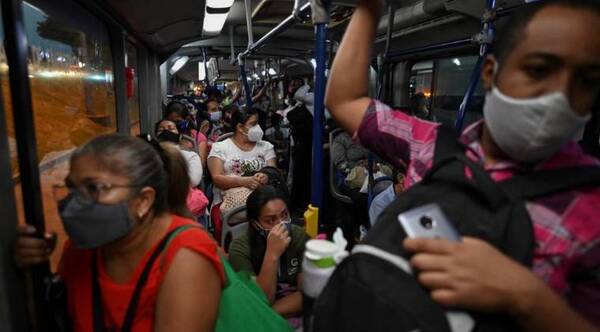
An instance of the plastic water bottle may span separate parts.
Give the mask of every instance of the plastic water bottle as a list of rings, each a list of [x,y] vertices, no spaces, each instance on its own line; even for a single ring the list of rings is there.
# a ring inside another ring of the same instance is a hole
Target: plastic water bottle
[[[303,279],[302,288],[303,293],[304,331],[308,332],[312,331],[312,320],[313,316],[312,312],[314,303],[325,287],[337,264],[349,254],[344,250],[347,242],[343,237],[341,230],[338,228],[334,235],[334,242],[323,240],[309,240],[306,244],[302,266]]]

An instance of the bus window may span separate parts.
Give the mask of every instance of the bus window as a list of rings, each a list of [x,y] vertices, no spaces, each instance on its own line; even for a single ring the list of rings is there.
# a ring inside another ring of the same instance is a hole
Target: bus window
[[[436,69],[436,74],[434,78],[434,87],[432,105],[433,112],[439,122],[449,125],[454,126],[460,105],[464,97],[473,70],[477,61],[477,56],[467,56],[442,59],[435,61]],[[465,127],[483,117],[482,112],[485,94],[480,82],[472,98],[470,106],[467,110],[464,123]]]
[[[135,46],[132,42],[127,42],[126,47],[126,69],[127,91],[127,100],[130,124],[130,131],[131,135],[139,135],[141,131],[140,124],[140,113],[138,85],[137,51]]]
[[[430,100],[432,92],[432,84],[433,68],[434,64],[433,61],[425,61],[414,64],[411,70],[411,74],[409,86],[409,97],[413,97],[416,93],[422,93]]]
[[[4,111],[6,123],[6,133],[8,141],[9,154],[12,178],[14,183],[19,183],[19,165],[17,151],[17,145],[12,109],[12,101],[9,77],[9,68],[5,51],[4,44],[0,44],[0,81],[2,92],[3,111]],[[17,199],[16,204],[17,214],[19,221],[24,222],[24,211],[21,196],[20,186],[16,185],[14,188]],[[4,39],[4,34],[3,25],[1,23],[0,25],[0,38]],[[0,23],[2,22],[2,13],[0,7]],[[3,154],[2,158],[6,156]],[[4,150],[2,153],[6,153]]]
[[[57,231],[60,245],[66,238],[57,211],[57,205],[53,195],[52,185],[63,181],[68,172],[68,163],[71,152],[76,148],[95,136],[116,131],[116,122],[112,59],[108,33],[104,23],[72,1],[50,2],[33,0],[23,3],[22,7],[26,33],[29,45],[29,73],[35,125],[38,157],[46,224],[47,231]],[[5,65],[0,65],[2,69],[3,96],[7,102],[8,80]],[[18,178],[15,173],[15,194],[18,201],[22,200]],[[56,266],[61,253],[60,246],[52,258],[52,264]],[[14,140],[14,126],[9,125],[9,137]],[[10,154],[14,159],[13,166],[16,165],[16,154]],[[4,56],[1,63],[7,63]],[[6,113],[12,112],[7,106]],[[14,167],[13,174],[19,169]]]

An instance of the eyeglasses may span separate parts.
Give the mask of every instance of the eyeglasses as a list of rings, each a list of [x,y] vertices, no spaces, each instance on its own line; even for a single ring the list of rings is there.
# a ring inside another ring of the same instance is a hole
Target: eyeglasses
[[[70,183],[59,183],[53,185],[53,192],[54,198],[58,201],[63,200],[73,192],[81,193],[80,197],[86,201],[84,202],[91,203],[98,202],[103,193],[106,193],[116,188],[135,188],[139,186],[135,185],[124,185],[89,181],[77,186],[75,186]]]

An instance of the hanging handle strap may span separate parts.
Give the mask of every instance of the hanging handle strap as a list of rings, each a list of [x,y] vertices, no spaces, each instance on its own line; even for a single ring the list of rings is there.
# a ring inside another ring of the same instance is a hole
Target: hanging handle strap
[[[121,330],[123,332],[130,332],[132,328],[140,297],[154,263],[170,242],[175,236],[185,230],[197,226],[185,225],[176,228],[169,232],[160,242],[148,260],[138,280],[128,306]],[[104,324],[104,315],[100,287],[98,277],[97,262],[97,251],[93,251],[92,267],[93,289],[93,312],[94,332],[106,332],[106,328]]]

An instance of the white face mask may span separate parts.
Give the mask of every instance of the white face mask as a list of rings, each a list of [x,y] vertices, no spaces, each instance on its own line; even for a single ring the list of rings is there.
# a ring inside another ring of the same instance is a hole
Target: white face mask
[[[514,160],[522,162],[536,162],[543,161],[559,151],[562,146],[572,140],[577,139],[584,129],[586,124],[591,118],[591,114],[584,116],[577,115],[570,105],[568,98],[561,92],[552,93],[535,98],[523,99],[517,99],[505,95],[495,86],[487,93],[483,111],[486,124],[490,131],[492,138],[505,153]]]
[[[260,126],[259,125],[255,125],[249,129],[247,135],[248,139],[252,142],[258,142],[261,140],[262,140],[264,133]]]

